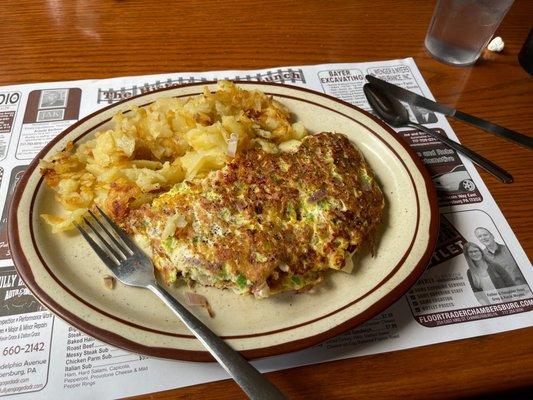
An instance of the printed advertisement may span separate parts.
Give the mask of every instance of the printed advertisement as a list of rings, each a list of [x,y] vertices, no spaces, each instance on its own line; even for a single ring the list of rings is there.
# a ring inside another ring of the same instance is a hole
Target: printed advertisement
[[[433,259],[422,279],[418,280],[407,296],[413,315],[418,322],[427,327],[431,327],[497,317],[533,310],[533,296],[532,291],[518,265],[488,214],[481,210],[471,210],[446,213],[441,214],[441,233]]]
[[[44,308],[28,290],[16,272],[7,241],[7,224],[10,199],[28,164],[49,141],[90,112],[136,95],[163,88],[222,79],[290,84],[330,95],[370,112],[362,87],[368,73],[433,99],[430,91],[414,61],[408,58],[400,60],[303,66],[287,66],[251,71],[222,71],[195,73],[179,73],[83,81],[31,84],[0,88],[0,203],[2,210],[0,227],[0,397],[19,400],[48,398],[111,399],[159,391],[227,378],[227,374],[217,363],[194,363],[153,358],[116,348],[93,338],[69,325]],[[292,353],[253,361],[256,367],[264,372],[339,359],[392,351],[533,326],[533,270],[530,262],[471,162],[434,138],[417,130],[403,128],[395,130],[423,161],[437,188],[440,210],[440,228],[437,246],[424,274],[410,290],[390,307],[364,324],[313,347]],[[458,140],[444,116],[405,104],[412,120],[425,125],[436,133]]]
[[[73,123],[79,118],[79,114],[81,94],[81,89],[77,88],[58,88],[56,89],[33,90],[29,94],[23,121],[22,129],[20,133],[17,145],[16,158],[20,160],[30,160],[53,138]]]
[[[21,100],[21,93],[17,91],[0,91],[0,160],[5,159],[14,127],[15,120]]]
[[[48,312],[44,308],[27,289],[13,267],[0,268],[0,350],[1,354],[0,363],[0,396],[6,395],[39,391],[47,384],[51,345],[51,340],[54,317]]]

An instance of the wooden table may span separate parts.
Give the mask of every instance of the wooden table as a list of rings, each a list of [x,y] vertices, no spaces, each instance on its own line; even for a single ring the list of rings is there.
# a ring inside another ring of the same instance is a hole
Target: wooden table
[[[506,43],[504,53],[490,55],[472,67],[452,67],[435,62],[425,51],[423,43],[434,2],[405,0],[331,1],[172,1],[51,0],[40,2],[28,0],[3,0],[0,5],[0,85],[47,81],[97,78],[169,72],[261,68],[275,66],[392,59],[413,56],[437,100],[529,135],[533,133],[533,80],[517,63],[517,54],[531,27],[533,1],[517,0],[498,31]],[[443,398],[509,391],[524,394],[526,388],[533,385],[533,328],[413,349],[298,368],[268,374],[269,378],[293,399],[373,398]],[[512,172],[516,181],[510,185],[501,184],[484,172],[480,173],[529,257],[533,254],[532,194],[533,188],[531,152],[452,119],[452,125],[462,142]],[[188,399],[234,399],[245,397],[232,381],[222,381],[151,395],[145,398]]]

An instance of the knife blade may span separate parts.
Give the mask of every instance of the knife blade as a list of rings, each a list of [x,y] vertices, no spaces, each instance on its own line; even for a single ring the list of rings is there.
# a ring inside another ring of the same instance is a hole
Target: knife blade
[[[367,81],[385,90],[390,94],[398,99],[406,102],[409,104],[452,117],[465,122],[489,132],[493,133],[499,136],[515,142],[529,149],[533,149],[533,138],[523,134],[460,111],[433,101],[408,90],[370,75],[366,75]]]

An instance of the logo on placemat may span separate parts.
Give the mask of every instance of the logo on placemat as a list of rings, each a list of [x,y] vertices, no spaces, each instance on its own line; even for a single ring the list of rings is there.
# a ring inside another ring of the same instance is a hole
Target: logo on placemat
[[[34,90],[29,95],[23,122],[24,124],[39,123],[68,120],[78,120],[79,114],[81,95],[81,89],[77,88],[59,88],[55,89]]]

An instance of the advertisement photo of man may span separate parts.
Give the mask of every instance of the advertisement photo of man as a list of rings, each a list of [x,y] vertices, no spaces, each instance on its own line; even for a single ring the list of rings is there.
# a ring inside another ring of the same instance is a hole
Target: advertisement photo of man
[[[40,109],[52,108],[61,107],[66,107],[68,98],[68,89],[48,89],[48,90],[42,90],[39,106]]]
[[[496,242],[493,234],[487,229],[483,227],[477,227],[474,231],[475,236],[484,247],[482,251],[486,259],[503,267],[512,278],[516,285],[526,284],[526,281],[511,253],[505,245]]]

